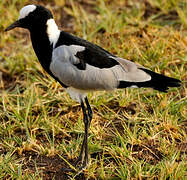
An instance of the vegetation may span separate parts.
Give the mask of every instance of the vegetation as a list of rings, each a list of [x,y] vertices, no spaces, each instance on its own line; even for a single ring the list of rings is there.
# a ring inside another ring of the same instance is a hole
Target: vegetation
[[[187,77],[187,2],[183,0],[117,0],[48,0],[44,1],[10,0],[0,2],[0,94],[0,179],[96,179],[187,179],[187,127],[187,89],[186,85]],[[162,93],[149,89],[128,89],[111,92],[99,92],[88,94],[94,112],[94,116],[89,135],[89,143],[90,163],[87,170],[78,175],[74,173],[65,174],[60,169],[70,163],[75,162],[80,150],[80,145],[83,138],[84,128],[81,109],[78,103],[74,102],[59,84],[46,74],[38,62],[31,46],[28,32],[22,29],[18,29],[5,33],[4,29],[17,19],[20,10],[24,5],[33,3],[42,4],[52,10],[57,24],[64,30],[75,34],[101,46],[114,54],[141,64],[157,72],[182,80],[182,88],[171,88],[168,93]]]

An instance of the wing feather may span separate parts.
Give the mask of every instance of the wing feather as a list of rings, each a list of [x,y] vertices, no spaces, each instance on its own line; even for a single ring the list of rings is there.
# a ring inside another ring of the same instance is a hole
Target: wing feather
[[[60,47],[54,49],[52,57],[52,61],[50,65],[50,70],[55,77],[56,77],[62,82],[68,86],[73,87],[78,89],[89,90],[110,90],[115,89],[118,85],[119,84],[117,80],[118,72],[117,68],[123,69],[118,65],[114,66],[110,68],[99,68],[92,65],[86,63],[86,68],[82,70],[77,67],[78,64],[81,63],[81,60],[75,56],[76,51],[71,51],[73,47],[62,45],[64,46],[58,46]],[[76,45],[77,52],[82,52],[80,51],[84,49],[83,47],[77,47]]]
[[[122,58],[116,57],[114,57],[120,64],[124,71],[123,75],[122,76],[119,80],[122,81],[136,82],[140,82],[149,81],[151,78],[151,76],[140,68],[145,68],[142,66],[138,65],[133,62]]]
[[[150,81],[151,77],[146,71],[142,70],[143,67],[136,64],[130,61],[117,57],[108,56],[109,62],[111,58],[114,63],[116,61],[115,65],[110,67],[100,68],[88,63],[88,60],[83,57],[77,57],[77,53],[85,52],[86,48],[82,46],[74,45],[69,46],[63,45],[54,49],[50,69],[54,76],[57,77],[60,81],[68,86],[73,87],[78,89],[89,90],[110,90],[114,89],[118,87],[121,81],[131,82],[141,82]]]

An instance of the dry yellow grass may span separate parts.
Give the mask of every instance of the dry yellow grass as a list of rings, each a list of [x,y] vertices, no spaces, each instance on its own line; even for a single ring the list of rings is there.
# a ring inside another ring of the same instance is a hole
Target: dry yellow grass
[[[0,2],[0,11],[1,15],[0,24],[0,118],[0,179],[58,179],[62,178],[91,179],[185,179],[187,175],[186,153],[187,147],[186,135],[187,115],[186,109],[187,105],[187,90],[186,86],[187,76],[187,4],[185,0],[167,0],[163,1],[155,0],[121,0],[117,1],[97,0],[45,1],[11,0]],[[84,131],[80,106],[67,95],[63,88],[45,73],[37,61],[31,46],[28,33],[24,30],[18,29],[9,33],[4,33],[4,29],[17,18],[19,9],[25,4],[36,3],[42,4],[51,9],[58,24],[63,29],[73,33],[101,46],[117,55],[141,64],[153,70],[182,80],[183,84],[181,88],[173,88],[166,94],[148,89],[129,89],[112,92],[97,92],[89,95],[94,113],[93,121],[91,126],[89,139],[90,163],[88,169],[76,177],[74,173],[67,175],[60,171],[63,166],[67,166],[65,160],[71,163],[77,158]]]

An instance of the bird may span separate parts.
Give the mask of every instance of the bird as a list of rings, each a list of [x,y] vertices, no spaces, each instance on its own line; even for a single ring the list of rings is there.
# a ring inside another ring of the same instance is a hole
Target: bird
[[[43,6],[34,4],[24,6],[20,11],[18,19],[4,30],[8,31],[18,27],[26,29],[30,32],[30,36],[33,48],[38,59],[41,65],[45,71],[64,87],[71,97],[71,98],[80,103],[83,114],[84,130],[84,136],[79,156],[76,162],[76,167],[80,170],[85,169],[88,165],[89,161],[88,154],[88,131],[93,117],[93,113],[87,97],[88,92],[105,90],[104,91],[127,88],[127,87],[146,88],[151,88],[165,93],[171,87],[178,87],[181,85],[181,81],[152,71],[145,67],[115,55],[111,53],[99,46],[65,31],[59,29],[50,10],[49,10]]]

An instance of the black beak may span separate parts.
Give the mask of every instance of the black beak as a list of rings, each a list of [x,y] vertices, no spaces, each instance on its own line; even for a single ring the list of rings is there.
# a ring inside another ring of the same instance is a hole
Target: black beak
[[[20,21],[18,20],[16,21],[5,29],[5,32],[13,29],[17,27],[20,27],[21,25]]]

